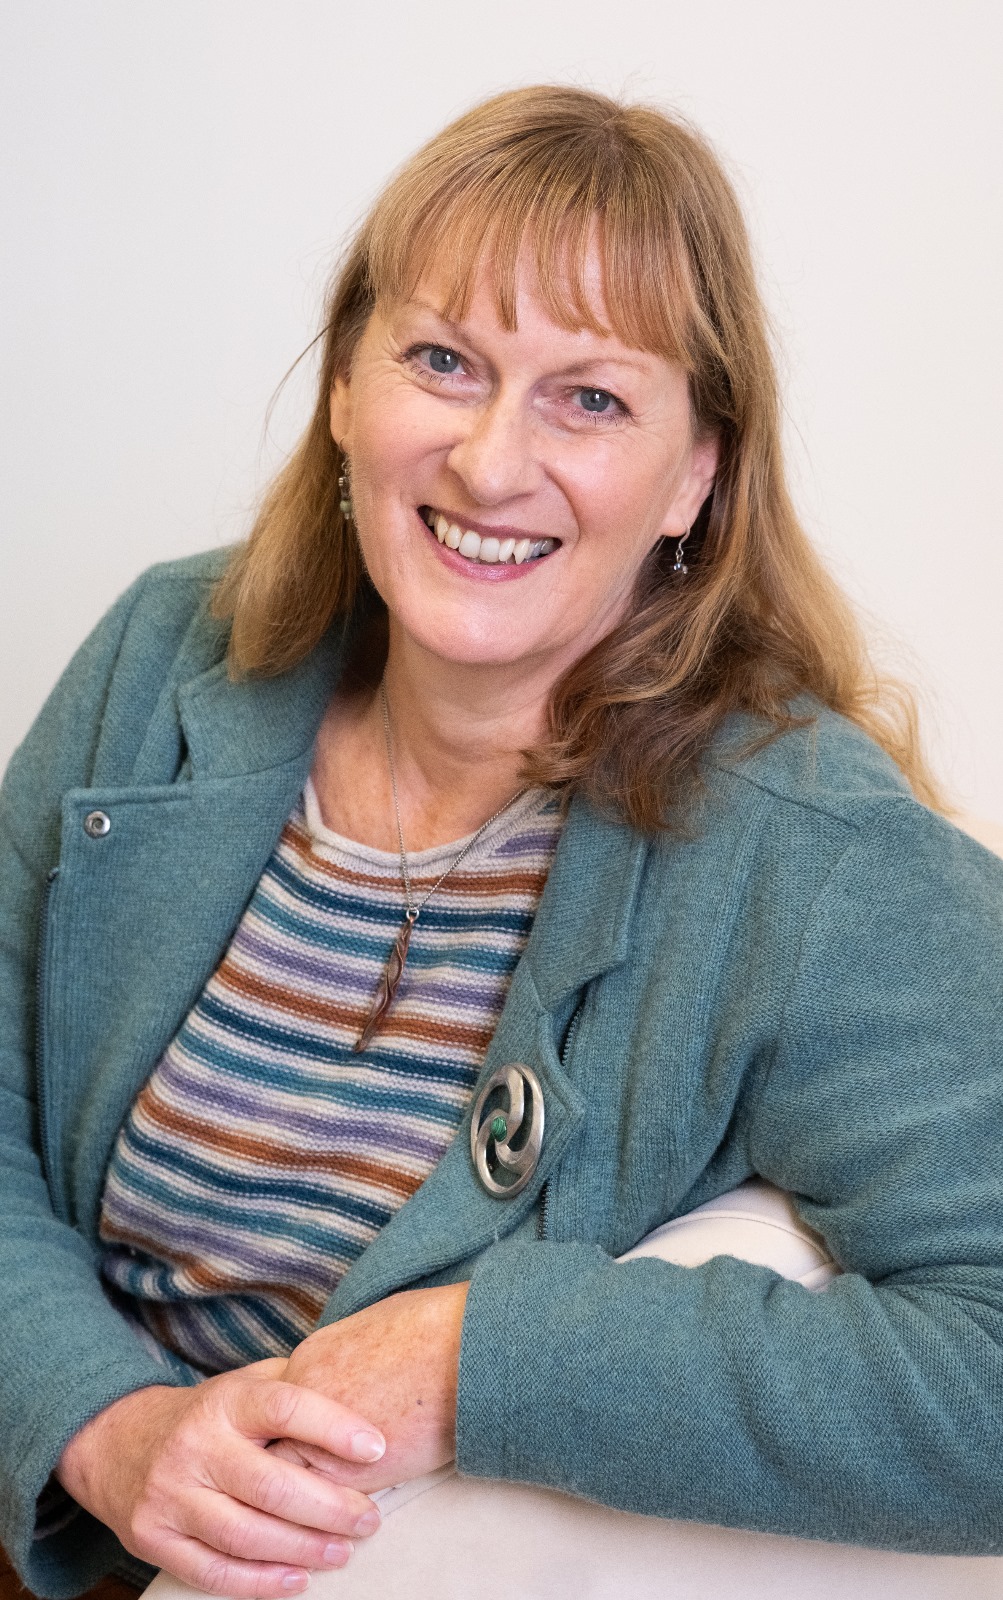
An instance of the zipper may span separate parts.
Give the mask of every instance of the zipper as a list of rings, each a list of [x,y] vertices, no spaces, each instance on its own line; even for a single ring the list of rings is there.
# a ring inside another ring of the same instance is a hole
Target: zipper
[[[549,1179],[544,1187],[542,1197],[542,1209],[540,1229],[540,1239],[547,1239],[549,1235],[549,1219],[551,1199],[551,1183]]]
[[[579,1004],[572,1017],[564,1038],[560,1054],[560,1062],[563,1069],[580,1022],[583,1006]],[[540,1233],[542,1239],[549,1238],[549,1226],[552,1180],[548,1180],[543,1189],[541,1198],[542,1202]]]
[[[54,1184],[55,1172],[49,1119],[46,1110],[46,1013],[49,942],[49,915],[52,890],[59,873],[58,867],[53,867],[47,874],[41,902],[36,978],[35,1056],[36,1060],[36,1094],[40,1132],[42,1166],[55,1210],[60,1215],[62,1210]]]

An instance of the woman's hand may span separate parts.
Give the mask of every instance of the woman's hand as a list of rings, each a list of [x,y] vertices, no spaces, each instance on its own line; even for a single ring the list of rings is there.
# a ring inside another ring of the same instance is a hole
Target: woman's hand
[[[384,1454],[384,1441],[359,1412],[317,1391],[284,1381],[286,1362],[277,1358],[221,1375],[192,1388],[150,1387],[126,1396],[99,1413],[74,1436],[63,1453],[55,1475],[73,1498],[114,1531],[128,1551],[210,1593],[263,1598],[297,1593],[307,1586],[309,1569],[342,1567],[353,1551],[349,1538],[368,1535],[379,1525],[379,1513],[367,1496],[265,1448],[277,1436],[323,1451],[326,1459],[338,1459],[347,1472],[363,1470],[349,1463],[372,1462]]]
[[[456,1401],[461,1332],[468,1282],[437,1288],[400,1292],[362,1311],[310,1334],[293,1352],[285,1368],[286,1379],[343,1404],[357,1408],[381,1427],[388,1448],[377,1464],[358,1465],[334,1459],[326,1449],[288,1439],[272,1446],[270,1453],[315,1467],[338,1483],[368,1492],[430,1473],[454,1458]]]

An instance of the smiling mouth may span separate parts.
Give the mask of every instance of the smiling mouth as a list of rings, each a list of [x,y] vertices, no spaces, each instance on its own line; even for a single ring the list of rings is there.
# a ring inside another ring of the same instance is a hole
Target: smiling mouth
[[[536,539],[483,535],[465,528],[429,506],[419,507],[421,517],[440,543],[474,563],[495,565],[518,564],[543,559],[560,546],[561,541],[552,538]]]

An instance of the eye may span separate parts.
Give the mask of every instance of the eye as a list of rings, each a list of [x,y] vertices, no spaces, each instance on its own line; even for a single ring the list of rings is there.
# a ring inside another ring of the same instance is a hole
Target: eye
[[[426,380],[436,381],[463,374],[465,370],[463,358],[452,348],[434,344],[420,343],[414,345],[402,352],[401,358],[406,365]]]
[[[461,360],[458,354],[449,348],[434,345],[423,347],[420,353],[424,355],[427,366],[430,370],[440,375],[450,375],[456,372],[461,365]]]
[[[583,388],[578,391],[582,408],[594,414],[600,414],[605,412],[616,403],[613,396],[609,392],[596,388]]]

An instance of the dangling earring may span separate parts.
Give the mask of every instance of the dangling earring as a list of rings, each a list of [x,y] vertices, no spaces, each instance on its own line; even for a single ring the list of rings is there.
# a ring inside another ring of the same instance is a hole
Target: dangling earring
[[[686,575],[688,572],[688,567],[683,560],[683,548],[690,534],[691,529],[687,528],[683,535],[680,537],[677,543],[674,564],[671,570],[674,574]]]
[[[343,470],[339,473],[338,484],[340,495],[340,512],[346,522],[354,522],[354,515],[348,471],[348,463],[346,458]]]

